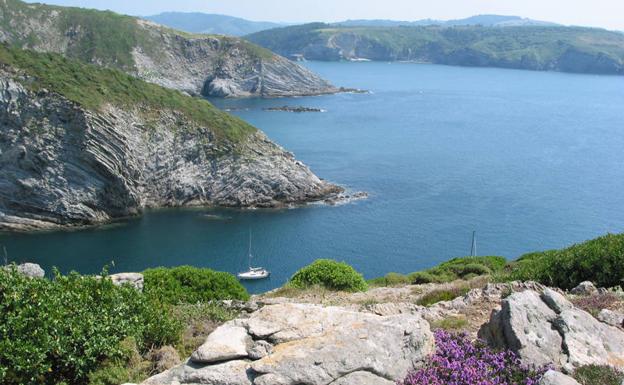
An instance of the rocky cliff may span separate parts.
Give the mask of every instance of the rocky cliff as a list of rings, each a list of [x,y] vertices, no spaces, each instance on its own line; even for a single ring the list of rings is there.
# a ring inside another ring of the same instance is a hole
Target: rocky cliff
[[[139,214],[146,207],[209,205],[237,207],[274,207],[324,199],[338,192],[339,188],[321,180],[291,154],[273,143],[262,133],[236,118],[213,107],[210,103],[140,81],[122,73],[66,60],[57,55],[43,55],[0,47],[0,230],[27,230],[96,224],[116,218]]]
[[[150,82],[196,95],[230,97],[262,96],[267,97],[314,95],[338,92],[337,88],[310,71],[269,51],[237,38],[214,35],[193,35],[177,31],[146,21],[109,12],[34,4],[27,4],[17,0],[0,0],[0,40],[22,48],[58,53],[94,64],[121,69],[128,73]]]

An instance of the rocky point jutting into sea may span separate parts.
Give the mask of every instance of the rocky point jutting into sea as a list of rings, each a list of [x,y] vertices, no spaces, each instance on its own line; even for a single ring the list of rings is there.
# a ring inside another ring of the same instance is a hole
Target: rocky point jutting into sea
[[[116,73],[109,80],[110,71],[52,56],[1,47],[3,55],[0,88],[0,230],[29,230],[98,224],[117,218],[140,214],[147,207],[206,205],[237,207],[275,207],[321,200],[334,196],[343,189],[320,179],[290,153],[270,141],[262,132],[216,108],[206,101],[193,98]],[[51,60],[47,65],[58,78],[48,76],[49,72],[37,72],[39,60]],[[85,83],[64,87],[72,81],[62,77],[81,73]],[[120,86],[139,96],[135,101],[124,92],[114,92]],[[102,83],[93,84],[99,78],[109,79]]]

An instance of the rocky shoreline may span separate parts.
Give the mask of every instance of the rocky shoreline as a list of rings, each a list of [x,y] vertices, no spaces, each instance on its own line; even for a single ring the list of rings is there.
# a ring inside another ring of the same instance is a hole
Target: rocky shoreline
[[[0,74],[0,118],[3,122],[0,133],[0,186],[0,231],[27,231],[82,227],[107,223],[116,219],[140,215],[147,208],[196,206],[244,208],[276,208],[337,199],[344,189],[319,178],[291,153],[273,143],[261,132],[249,126],[246,137],[233,140],[217,137],[212,127],[197,125],[174,111],[158,110],[147,118],[137,109],[108,105],[96,110],[87,109],[51,91],[32,92],[23,85],[24,78],[11,70],[1,69]]]

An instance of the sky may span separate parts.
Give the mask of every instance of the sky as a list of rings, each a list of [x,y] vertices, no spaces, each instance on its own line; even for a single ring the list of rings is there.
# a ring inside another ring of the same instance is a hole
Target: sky
[[[66,5],[112,10],[121,13],[146,16],[166,11],[201,12],[225,14],[255,20],[298,23],[316,21],[332,22],[350,19],[390,19],[406,21],[430,18],[443,20],[461,18],[481,14],[490,14],[513,15],[570,25],[592,26],[618,30],[624,30],[624,0],[382,0],[194,0],[38,0],[49,4]]]

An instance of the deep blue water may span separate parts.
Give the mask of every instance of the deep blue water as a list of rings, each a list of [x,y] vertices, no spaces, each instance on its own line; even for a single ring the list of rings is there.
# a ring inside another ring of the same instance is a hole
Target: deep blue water
[[[295,270],[319,257],[345,260],[370,278],[392,271],[409,272],[429,267],[449,258],[469,254],[472,230],[478,231],[478,254],[514,258],[528,251],[556,248],[611,232],[624,232],[624,77],[619,77],[392,63],[309,63],[305,64],[338,85],[372,90],[371,94],[345,94],[317,97],[264,100],[214,100],[219,107],[241,109],[233,112],[266,132],[271,138],[293,152],[320,176],[353,190],[369,192],[369,199],[335,207],[319,206],[277,211],[209,211],[230,219],[216,220],[204,217],[206,210],[160,210],[116,226],[90,230],[29,235],[0,235],[12,260],[38,262],[48,269],[53,265],[64,271],[96,272],[114,260],[113,272],[142,270],[149,267],[189,264],[237,273],[245,264],[248,228],[253,229],[256,261],[272,270],[272,279],[248,286],[254,292],[282,285]],[[326,113],[267,112],[261,108],[286,104],[324,108]]]

